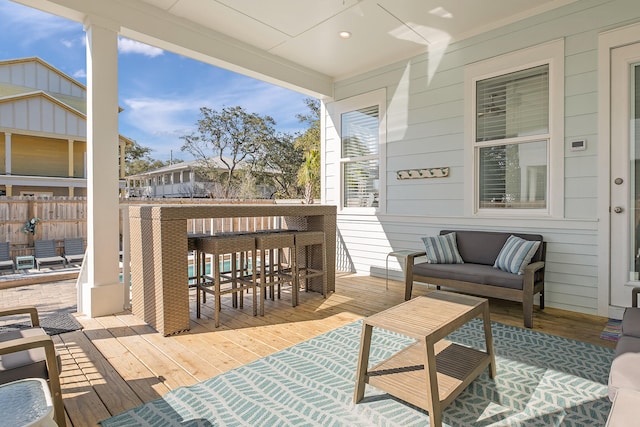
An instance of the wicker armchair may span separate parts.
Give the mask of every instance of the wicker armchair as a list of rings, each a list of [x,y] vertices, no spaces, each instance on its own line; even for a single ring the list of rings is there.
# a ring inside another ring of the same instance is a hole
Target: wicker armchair
[[[0,310],[0,316],[9,316],[26,314],[30,316],[32,327],[15,331],[0,333],[0,385],[21,379],[32,378],[42,378],[48,380],[54,407],[55,419],[58,426],[66,426],[64,407],[62,397],[59,374],[61,367],[60,358],[56,353],[53,341],[39,325],[39,317],[35,307],[26,306]]]

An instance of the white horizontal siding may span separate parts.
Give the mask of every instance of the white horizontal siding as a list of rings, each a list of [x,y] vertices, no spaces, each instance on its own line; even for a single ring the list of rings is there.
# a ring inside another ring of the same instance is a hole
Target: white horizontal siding
[[[471,224],[447,224],[446,218],[433,218],[431,222],[425,217],[412,219],[408,217],[391,216],[385,221],[380,221],[374,216],[352,216],[340,215],[338,223],[341,238],[345,242],[350,261],[357,271],[379,277],[385,277],[385,263],[387,254],[394,250],[407,249],[419,251],[425,249],[420,237],[437,235],[441,229],[481,229],[489,231],[506,231],[542,234],[547,244],[546,286],[545,301],[548,306],[593,314],[597,314],[597,235],[592,223],[586,227],[584,222],[575,224],[577,229],[564,229],[568,225],[566,221],[553,221],[552,228],[532,227],[497,227],[475,226]],[[404,264],[393,257],[389,257],[389,278],[402,281]]]
[[[339,229],[353,264],[359,272],[384,276],[385,255],[394,249],[422,249],[419,235],[436,235],[443,228],[514,230],[543,234],[547,243],[546,302],[548,306],[589,313],[597,313],[598,259],[598,142],[597,41],[600,32],[636,21],[640,15],[640,4],[631,0],[606,1],[584,0],[451,45],[437,63],[426,54],[338,82],[335,87],[335,99],[339,100],[381,88],[387,88],[387,137],[386,178],[386,212],[378,215],[364,216],[339,215]],[[464,68],[467,64],[560,38],[565,40],[565,106],[564,119],[565,133],[564,166],[565,220],[550,220],[525,218],[481,219],[464,216],[464,99]],[[339,140],[327,140],[326,164],[327,200],[339,205],[339,165]],[[395,176],[398,169],[447,166],[452,169],[449,178],[398,181]],[[570,151],[570,142],[577,139],[587,139],[586,151]],[[400,263],[390,257],[391,277],[399,278]],[[435,74],[429,74],[429,67],[437,69]]]

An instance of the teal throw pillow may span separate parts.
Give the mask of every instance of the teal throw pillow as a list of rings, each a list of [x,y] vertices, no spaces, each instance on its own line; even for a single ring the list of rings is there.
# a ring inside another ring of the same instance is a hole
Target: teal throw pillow
[[[426,255],[428,263],[441,264],[460,264],[464,262],[457,249],[456,232],[446,234],[433,237],[423,237],[422,240],[424,243],[426,250]]]
[[[526,266],[530,263],[540,244],[540,241],[530,241],[511,235],[506,241],[497,258],[493,267],[503,271],[515,274],[522,275]]]

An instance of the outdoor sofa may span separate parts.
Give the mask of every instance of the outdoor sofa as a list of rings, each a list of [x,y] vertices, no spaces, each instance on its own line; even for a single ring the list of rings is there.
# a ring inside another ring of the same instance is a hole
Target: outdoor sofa
[[[544,309],[544,281],[546,246],[542,235],[516,233],[463,230],[441,230],[440,236],[423,238],[426,251],[413,253],[407,257],[405,273],[405,300],[410,300],[414,281],[457,290],[466,293],[481,296],[521,302],[523,306],[524,326],[532,328],[533,306],[534,294],[540,294],[540,308]],[[417,257],[427,256],[427,262],[415,263]],[[519,254],[525,255],[520,259]]]

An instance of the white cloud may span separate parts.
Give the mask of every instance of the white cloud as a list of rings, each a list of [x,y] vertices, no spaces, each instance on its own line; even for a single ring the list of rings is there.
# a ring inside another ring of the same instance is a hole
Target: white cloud
[[[77,79],[82,79],[87,77],[86,72],[84,69],[80,69],[73,73],[72,77],[76,78]]]
[[[184,98],[182,99],[166,99],[146,97],[144,98],[130,98],[124,100],[125,109],[121,115],[121,119],[125,121],[130,126],[138,129],[144,132],[155,135],[170,135],[181,136],[190,133],[195,124],[201,104],[197,100]]]
[[[159,48],[147,45],[143,43],[128,39],[124,38],[118,38],[118,48],[120,53],[125,54],[141,54],[148,57],[155,57],[161,55],[165,52]]]
[[[277,86],[243,76],[238,75],[234,77],[226,77],[224,87],[216,89],[207,106],[220,109],[224,106],[242,106],[247,112],[270,116],[275,119],[278,130],[292,132],[305,126],[298,122],[295,114],[307,113],[306,107],[302,101],[306,96]]]
[[[82,33],[79,37],[71,38],[64,38],[60,40],[60,43],[65,47],[69,49],[76,49],[79,47],[85,47],[86,45],[86,39],[85,34],[83,31]]]
[[[3,31],[12,32],[14,31],[23,34],[22,42],[26,44],[30,44],[39,40],[49,39],[54,35],[70,34],[79,30],[82,31],[82,25],[78,23],[28,7],[17,4],[10,1],[0,1],[0,14],[3,18]],[[21,30],[26,26],[31,30],[27,32]],[[66,38],[62,41],[67,40],[70,38]]]

